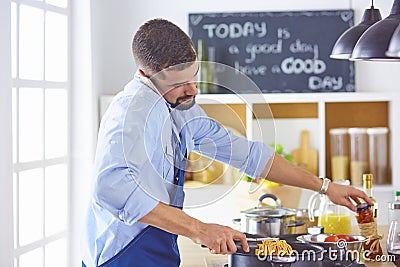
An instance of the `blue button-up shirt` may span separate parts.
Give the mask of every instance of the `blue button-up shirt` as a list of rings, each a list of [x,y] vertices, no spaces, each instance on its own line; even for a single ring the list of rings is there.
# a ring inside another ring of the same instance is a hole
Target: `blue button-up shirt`
[[[193,150],[217,160],[231,165],[253,177],[259,177],[267,162],[273,156],[273,149],[260,142],[252,142],[234,135],[212,119],[208,118],[200,106],[196,104],[188,110],[171,109],[169,104],[152,89],[141,82],[136,74],[134,79],[125,86],[124,90],[116,95],[103,117],[99,131],[94,172],[95,177],[93,189],[87,213],[82,245],[82,259],[88,267],[101,265],[119,252],[139,234],[147,225],[137,221],[147,214],[161,201],[169,205],[183,206],[183,195],[177,195],[177,186],[174,175],[175,164],[179,158]]]

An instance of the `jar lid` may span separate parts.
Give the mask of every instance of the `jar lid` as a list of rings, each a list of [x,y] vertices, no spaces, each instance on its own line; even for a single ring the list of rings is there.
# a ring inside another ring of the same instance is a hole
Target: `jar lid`
[[[371,206],[367,203],[360,203],[362,204],[358,204],[357,207],[357,211],[368,210],[370,207]]]
[[[296,211],[292,209],[279,207],[264,206],[262,207],[258,207],[242,211],[241,210],[241,214],[243,214],[247,217],[259,218],[263,218],[267,217],[270,218],[279,218],[296,215]]]
[[[366,134],[367,132],[367,128],[349,128],[348,131],[349,134]]]
[[[333,135],[343,135],[348,133],[348,128],[333,128],[329,130],[329,133]]]
[[[368,128],[367,131],[368,134],[387,134],[388,132],[388,128],[386,127],[375,127],[371,128]]]

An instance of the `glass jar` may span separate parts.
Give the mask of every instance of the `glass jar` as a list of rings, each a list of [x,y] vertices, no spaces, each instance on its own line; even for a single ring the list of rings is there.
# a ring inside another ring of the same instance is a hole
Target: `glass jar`
[[[369,168],[368,167],[368,143],[367,128],[349,128],[348,132],[350,136],[350,174],[351,184],[361,186],[362,184],[362,176],[364,173],[368,173]]]
[[[323,227],[324,233],[331,234],[350,234],[352,233],[350,213],[348,209],[344,206],[338,205],[332,202],[327,195],[323,194],[315,193],[310,198],[308,204],[309,218],[311,222],[314,222],[315,216],[314,212],[316,207],[317,199],[320,202],[318,212],[319,213],[318,220],[318,226]],[[346,181],[334,182],[336,183],[348,185],[349,184],[348,180]]]
[[[374,176],[374,183],[379,184],[384,184],[388,183],[387,174],[387,140],[388,128],[384,127],[375,127],[373,128],[368,128],[367,132],[369,139],[369,167],[370,171]]]
[[[390,224],[388,236],[387,241],[387,250],[388,254],[394,256],[394,260],[393,262],[396,266],[400,266],[400,221],[396,220],[392,220]]]
[[[349,179],[349,151],[348,132],[348,128],[333,128],[329,130],[330,138],[331,162],[331,177],[333,181],[343,181]]]

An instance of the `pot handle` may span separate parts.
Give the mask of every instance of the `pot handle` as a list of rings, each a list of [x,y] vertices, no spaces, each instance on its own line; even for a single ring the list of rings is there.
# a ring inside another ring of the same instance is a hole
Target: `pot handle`
[[[317,199],[320,194],[318,193],[314,193],[310,198],[308,202],[308,210],[309,220],[310,222],[314,222],[315,218],[314,215],[315,217],[314,211]]]
[[[270,198],[274,200],[276,204],[277,207],[281,207],[281,203],[279,199],[274,195],[272,194],[267,194],[269,193],[265,194],[264,194],[259,197],[258,203],[257,207],[261,207],[262,205],[262,201],[266,198]]]
[[[295,227],[304,225],[306,222],[304,221],[291,221],[285,226],[290,227]]]
[[[233,221],[232,222],[235,224],[241,224],[241,219],[239,218],[235,218],[231,220]]]

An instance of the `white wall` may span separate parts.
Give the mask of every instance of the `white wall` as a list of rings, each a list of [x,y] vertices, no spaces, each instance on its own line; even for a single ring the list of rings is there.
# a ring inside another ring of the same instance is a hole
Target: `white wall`
[[[166,1],[148,0],[140,3],[130,0],[97,0],[92,2],[92,40],[94,73],[93,74],[93,85],[98,94],[113,94],[121,89],[130,78],[136,69],[134,65],[131,53],[131,40],[138,27],[147,20],[152,18],[161,17],[172,21],[184,29],[188,28],[187,13],[210,12],[271,11],[304,10],[345,9],[353,8],[355,12],[355,24],[359,22],[365,8],[369,7],[371,1],[365,0],[332,0],[328,1],[310,0],[283,0],[279,1],[267,0],[258,0],[236,1],[223,0],[215,1],[211,0],[193,1],[171,0]],[[356,81],[357,91],[392,91],[399,90],[400,78],[400,63],[386,63],[356,62]],[[393,0],[382,0],[375,3],[375,7],[380,9],[383,17],[388,16]]]

